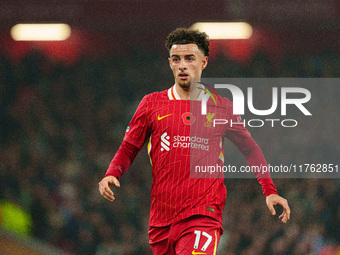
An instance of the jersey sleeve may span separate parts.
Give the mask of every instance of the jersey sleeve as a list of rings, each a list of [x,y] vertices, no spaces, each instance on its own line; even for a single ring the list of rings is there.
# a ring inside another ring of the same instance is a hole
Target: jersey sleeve
[[[148,137],[150,133],[149,128],[149,124],[147,114],[147,96],[145,96],[140,103],[134,115],[127,128],[124,139],[119,149],[112,160],[108,168],[104,178],[108,176],[113,176],[120,180],[121,177],[130,166],[138,153],[143,146]]]
[[[119,149],[112,160],[110,164],[104,177],[104,178],[108,176],[113,176],[117,178],[118,179],[122,178],[121,177],[126,171],[130,166],[134,160],[140,149],[139,149],[133,145],[125,141],[123,141]]]
[[[225,136],[234,143],[245,157],[250,167],[257,166],[268,167],[262,151],[254,140],[249,132],[244,125],[240,115],[233,115],[232,104],[227,109],[228,119],[232,123],[229,123]],[[263,172],[265,173],[258,172],[254,172],[255,176],[262,187],[262,190],[265,196],[272,194],[277,194],[276,188],[271,178],[270,172]]]
[[[147,94],[142,100],[139,105],[134,115],[127,128],[125,135],[124,140],[140,149],[142,148],[144,144],[150,136],[151,132],[150,129],[150,125],[148,113],[148,101],[149,97]]]

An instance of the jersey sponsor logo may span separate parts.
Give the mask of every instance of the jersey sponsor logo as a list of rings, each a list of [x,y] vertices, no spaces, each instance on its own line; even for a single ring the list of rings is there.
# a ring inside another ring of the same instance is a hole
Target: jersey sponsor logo
[[[193,116],[191,112],[186,112],[182,114],[182,119],[185,125],[191,125],[195,122],[196,118]]]
[[[209,138],[203,138],[196,136],[183,136],[177,135],[172,138],[172,147],[171,144],[171,139],[167,132],[164,132],[161,136],[161,151],[169,151],[171,147],[176,148],[187,148],[204,150],[205,151],[209,151]]]
[[[173,147],[178,148],[186,148],[199,149],[207,151],[209,151],[209,138],[203,138],[196,136],[183,136],[177,135],[172,139],[174,140]]]
[[[206,117],[207,121],[207,122],[204,123],[204,126],[210,128],[212,128],[213,124],[213,121],[212,121],[215,115],[215,113],[208,113]]]
[[[167,114],[169,115],[159,116],[159,114],[157,119],[159,120],[163,120],[162,119],[172,115],[174,114]]]
[[[164,132],[161,136],[161,151],[165,151],[163,150],[169,151],[170,149],[170,143],[169,139],[170,141],[170,136],[168,136],[167,132]]]

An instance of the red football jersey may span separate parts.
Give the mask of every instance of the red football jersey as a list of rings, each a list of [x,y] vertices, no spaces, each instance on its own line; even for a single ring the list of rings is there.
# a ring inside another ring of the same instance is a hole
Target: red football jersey
[[[225,204],[227,193],[223,178],[216,178],[224,176],[219,175],[207,176],[215,178],[198,178],[191,173],[196,165],[218,165],[223,166],[224,158],[224,146],[221,137],[227,137],[235,143],[247,159],[249,164],[267,164],[259,148],[243,125],[235,125],[231,127],[227,125],[221,125],[212,131],[212,118],[232,119],[237,122],[237,116],[232,116],[232,102],[224,97],[222,103],[219,107],[212,107],[214,103],[210,98],[208,102],[208,115],[202,115],[200,111],[200,101],[180,100],[174,86],[167,90],[146,95],[141,101],[131,121],[128,126],[124,140],[140,150],[146,141],[152,167],[153,181],[151,191],[151,197],[150,226],[165,226],[178,221],[197,214],[213,217],[222,224],[222,211]],[[276,192],[276,188],[270,179],[258,179],[266,196]],[[119,179],[126,169],[114,173]],[[257,151],[250,158],[246,157],[253,151]],[[199,98],[207,95],[202,91]]]

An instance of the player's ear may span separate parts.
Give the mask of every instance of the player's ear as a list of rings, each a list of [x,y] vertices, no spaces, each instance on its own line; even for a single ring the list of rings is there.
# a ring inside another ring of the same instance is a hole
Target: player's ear
[[[208,56],[204,56],[202,60],[202,69],[203,71],[206,67],[208,63]]]
[[[168,58],[169,62],[169,66],[171,67],[172,61],[171,63],[171,58],[170,57]]]

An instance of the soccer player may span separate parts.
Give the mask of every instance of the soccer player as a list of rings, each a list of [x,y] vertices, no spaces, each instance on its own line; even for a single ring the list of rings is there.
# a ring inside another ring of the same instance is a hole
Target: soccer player
[[[169,62],[176,83],[166,91],[151,93],[143,98],[127,128],[123,142],[114,157],[104,177],[99,184],[99,190],[102,196],[111,202],[115,200],[114,194],[111,189],[112,185],[120,187],[119,179],[129,167],[144,144],[148,141],[148,153],[151,160],[153,180],[151,191],[151,204],[149,224],[149,242],[154,254],[184,254],[216,254],[218,243],[223,232],[222,223],[222,211],[224,207],[227,193],[223,178],[190,178],[190,164],[197,162],[201,163],[206,162],[222,165],[224,160],[221,138],[226,136],[239,148],[246,158],[250,166],[267,165],[262,152],[243,125],[220,127],[212,137],[207,131],[211,125],[202,125],[193,138],[190,129],[194,123],[204,120],[209,122],[214,117],[225,115],[223,119],[230,118],[237,122],[239,116],[232,116],[232,102],[223,97],[222,107],[216,113],[205,116],[194,116],[190,108],[193,97],[198,102],[206,95],[203,90],[192,86],[190,80],[194,78],[200,78],[208,63],[209,49],[209,41],[206,34],[195,30],[184,28],[178,28],[169,34],[166,41],[166,46],[170,53]],[[279,196],[270,176],[271,175],[256,175],[258,181],[261,185],[270,212],[275,215],[274,205],[278,204],[283,207],[283,212],[279,217],[285,224],[290,216],[290,209],[286,200]],[[192,161],[193,154],[200,155]]]

